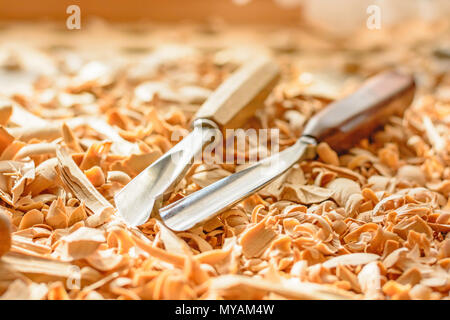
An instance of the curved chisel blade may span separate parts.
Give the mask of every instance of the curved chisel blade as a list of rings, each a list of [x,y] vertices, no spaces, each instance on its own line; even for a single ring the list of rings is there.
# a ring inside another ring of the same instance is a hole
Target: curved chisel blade
[[[196,127],[190,134],[155,162],[145,169],[125,186],[120,192],[115,195],[115,203],[120,215],[129,226],[137,226],[146,222],[153,211],[160,208],[165,194],[169,193],[183,177],[192,162],[197,154],[202,151],[203,146],[208,143],[215,132],[214,128],[204,128]]]
[[[235,204],[272,181],[288,169],[301,158],[309,156],[308,147],[315,142],[308,138],[303,138],[294,145],[245,169],[220,180],[198,191],[159,210],[160,215],[166,226],[175,231],[182,231],[187,230],[211,218],[225,209]]]

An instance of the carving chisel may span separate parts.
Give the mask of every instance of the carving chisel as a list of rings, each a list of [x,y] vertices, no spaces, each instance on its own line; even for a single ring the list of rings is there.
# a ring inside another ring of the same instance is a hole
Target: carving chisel
[[[253,115],[257,108],[262,107],[266,98],[278,81],[279,75],[279,67],[271,58],[261,56],[245,64],[235,72],[218,87],[196,113],[192,132],[128,183],[122,190],[115,195],[115,204],[121,216],[129,226],[137,226],[146,222],[152,213],[156,212],[161,206],[166,197],[175,187],[183,177],[196,157],[211,140],[219,129],[239,128],[249,117]]]
[[[388,71],[371,78],[354,93],[347,97],[331,104],[312,117],[305,127],[302,135],[294,145],[276,154],[264,159],[245,169],[220,180],[188,196],[160,209],[160,216],[165,224],[173,230],[180,231],[189,229],[209,219],[226,209],[231,207],[265,186],[301,160],[315,157],[315,147],[318,142],[325,141],[336,151],[348,150],[353,144],[367,136],[375,129],[388,120],[389,116],[396,114],[401,115],[412,101],[415,90],[415,84],[412,76],[399,73],[395,71]]]

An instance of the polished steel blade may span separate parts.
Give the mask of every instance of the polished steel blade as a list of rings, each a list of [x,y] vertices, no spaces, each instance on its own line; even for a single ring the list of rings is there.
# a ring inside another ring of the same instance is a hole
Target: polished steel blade
[[[146,222],[153,211],[159,209],[162,203],[164,195],[173,190],[173,189],[183,177],[197,155],[201,152],[203,147],[210,142],[217,129],[211,126],[196,126],[193,131],[180,142],[152,164],[144,170],[124,187],[120,192],[115,195],[115,204],[121,217],[131,226],[137,226]]]
[[[160,216],[166,225],[173,230],[177,231],[181,231],[189,229],[211,218],[222,211],[234,205],[246,197],[259,190],[279,176],[301,159],[306,156],[310,157],[309,151],[311,146],[315,143],[314,139],[307,137],[302,137],[292,146],[243,170],[218,181],[192,194],[159,210]]]

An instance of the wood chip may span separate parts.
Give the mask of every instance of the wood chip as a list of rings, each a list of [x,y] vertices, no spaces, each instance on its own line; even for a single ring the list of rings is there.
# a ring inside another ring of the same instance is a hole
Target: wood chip
[[[17,279],[9,286],[7,290],[0,298],[0,300],[39,300],[43,299],[47,295],[48,289],[45,284],[40,284],[34,283],[26,284],[23,280]]]
[[[341,206],[345,206],[345,205],[352,195],[361,193],[360,185],[352,180],[344,178],[338,178],[329,183],[326,187],[331,190],[333,190],[332,198]]]
[[[74,162],[65,149],[61,148],[57,150],[57,156],[59,163],[59,167],[62,178],[69,190],[75,194],[79,200],[84,202],[87,208],[93,212],[94,216],[89,217],[91,226],[95,227],[96,226],[104,223],[115,210],[113,206],[98,192]]]
[[[285,184],[279,198],[292,201],[303,204],[309,204],[318,203],[323,201],[329,198],[333,195],[334,191],[332,190],[311,185],[299,186]]]
[[[72,233],[59,239],[57,243],[55,244],[56,248],[54,253],[60,260],[65,261],[70,261],[79,259],[87,257],[96,251],[100,244],[106,241],[103,231],[93,228],[81,227]]]
[[[214,279],[211,285],[212,291],[219,291],[221,295],[229,299],[239,296],[243,296],[247,299],[256,299],[260,298],[267,292],[273,292],[290,299],[308,299],[313,300],[317,299],[344,300],[351,299],[352,295],[334,288],[310,283],[303,283],[292,279],[283,284],[275,284],[271,282],[260,279],[254,279],[242,276],[234,275],[226,275]]]
[[[242,235],[241,242],[243,252],[246,257],[251,258],[260,256],[269,245],[272,240],[277,236],[277,234],[272,227],[266,225],[267,219],[264,219],[252,227],[251,227]]]
[[[379,259],[380,258],[379,256],[375,254],[365,253],[352,253],[354,254],[349,254],[338,256],[328,260],[324,263],[323,264],[324,267],[329,268],[333,268],[339,265],[348,265],[352,266],[363,265]]]

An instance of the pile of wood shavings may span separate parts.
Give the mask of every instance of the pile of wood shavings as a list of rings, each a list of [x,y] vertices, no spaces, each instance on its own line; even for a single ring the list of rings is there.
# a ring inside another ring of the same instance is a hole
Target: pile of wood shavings
[[[2,299],[371,299],[448,299],[450,286],[450,168],[450,86],[448,49],[442,49],[436,30],[401,46],[377,39],[378,50],[350,43],[320,57],[300,51],[303,46],[316,49],[332,45],[319,39],[297,42],[291,36],[276,35],[284,41],[263,44],[278,56],[283,68],[283,80],[268,99],[267,106],[248,123],[249,128],[279,128],[281,149],[293,144],[312,115],[329,103],[354,90],[365,77],[395,65],[414,72],[418,79],[418,92],[413,105],[402,119],[393,117],[385,127],[344,154],[339,156],[325,144],[318,145],[318,160],[302,162],[258,193],[199,227],[185,232],[174,233],[153,217],[138,229],[129,229],[115,214],[113,196],[131,179],[175,144],[169,137],[187,135],[192,116],[206,98],[239,64],[246,51],[236,49],[224,31],[227,47],[202,48],[185,45],[156,45],[153,51],[132,58],[110,52],[100,59],[69,48],[1,47],[0,78],[2,97],[0,108],[0,255],[0,294]],[[242,168],[239,164],[213,165],[195,164],[167,202],[172,202]],[[203,37],[205,32],[179,33],[191,40]],[[400,30],[388,36],[404,39]]]

